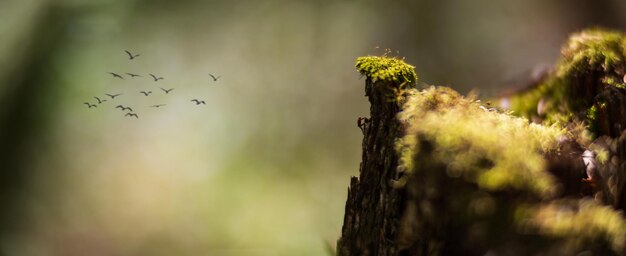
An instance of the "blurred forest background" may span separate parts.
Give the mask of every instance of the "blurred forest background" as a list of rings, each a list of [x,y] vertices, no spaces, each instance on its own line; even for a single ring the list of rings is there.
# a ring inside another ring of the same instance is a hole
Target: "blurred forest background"
[[[368,115],[370,109],[353,62],[357,56],[382,54],[385,47],[415,66],[421,82],[450,86],[464,93],[477,88],[485,96],[526,80],[534,67],[554,63],[568,34],[593,25],[626,31],[626,1],[614,0],[410,1],[280,1],[123,0],[111,1],[45,0],[6,0],[0,1],[0,236],[0,255],[324,255],[340,235],[349,176],[357,175],[361,154],[361,132],[356,125],[357,117]],[[95,96],[123,92],[118,101],[139,108],[140,119],[125,118],[109,101],[92,110],[82,104]],[[166,78],[156,84],[149,79],[113,79],[107,72],[156,73]],[[159,92],[158,86],[177,88],[171,96],[155,96],[159,102],[150,102],[137,92],[148,88]],[[204,99],[208,105],[198,107],[188,102],[193,98]],[[142,54],[129,62],[125,49]],[[166,108],[148,109],[147,104],[166,103]],[[223,78],[213,83],[207,73],[220,74]]]

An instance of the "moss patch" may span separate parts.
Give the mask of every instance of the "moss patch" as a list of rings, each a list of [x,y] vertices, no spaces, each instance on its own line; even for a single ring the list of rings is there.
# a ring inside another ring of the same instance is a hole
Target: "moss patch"
[[[623,72],[626,39],[622,33],[618,32],[599,29],[588,29],[571,36],[566,44],[562,49],[562,54],[563,58],[557,70],[557,76],[562,77],[572,76],[572,75],[592,72],[598,70],[608,74],[618,71]]]
[[[356,58],[356,69],[362,74],[369,78],[374,83],[379,81],[386,82],[402,87],[409,85],[413,85],[417,82],[418,78],[413,66],[407,64],[401,59],[389,57],[369,56]]]
[[[604,243],[617,252],[624,252],[626,245],[626,222],[620,212],[615,211],[612,207],[601,205],[590,199],[583,199],[581,200],[559,200],[544,204],[536,205],[520,211],[520,215],[517,221],[521,229],[537,233],[557,239],[563,239],[567,242],[564,249],[573,252],[596,245]]]
[[[536,244],[538,251],[561,252],[565,255],[574,255],[586,250],[598,255],[612,255],[608,249],[621,256],[626,246],[626,222],[619,211],[589,199],[558,199],[559,182],[547,171],[545,153],[558,153],[560,140],[572,132],[555,125],[547,126],[530,123],[527,119],[517,117],[488,108],[472,97],[464,97],[451,89],[443,87],[432,87],[421,91],[411,89],[402,112],[397,116],[405,126],[405,136],[397,141],[396,148],[400,155],[399,168],[406,177],[417,177],[408,189],[418,201],[413,203],[417,213],[411,213],[418,225],[440,225],[441,219],[450,220],[450,228],[445,232],[457,232],[461,234],[470,234],[474,228],[481,227],[488,234],[480,238],[495,244],[501,244],[500,238],[509,232],[549,242],[541,245]],[[434,231],[429,230],[415,237],[426,236]],[[402,225],[412,224],[406,218]],[[475,236],[460,237],[464,241]],[[587,114],[591,116],[597,114],[593,110]],[[403,237],[410,237],[411,233],[407,231]]]
[[[476,183],[480,188],[490,191],[512,190],[525,191],[542,198],[549,198],[555,194],[554,178],[545,169],[545,162],[541,154],[557,148],[557,139],[564,135],[564,130],[556,126],[544,126],[531,124],[525,119],[488,109],[472,98],[463,97],[451,89],[443,87],[432,87],[422,91],[412,90],[398,118],[406,125],[406,135],[397,142],[397,149],[401,155],[399,169],[403,172],[414,173],[416,169],[414,159],[419,150],[419,141],[424,140],[429,141],[434,147],[433,161],[447,163],[446,171],[448,176],[465,178],[469,182]],[[480,164],[485,162],[492,163],[488,165]]]
[[[626,85],[622,81],[626,67],[626,37],[620,32],[610,31],[599,29],[588,29],[571,36],[568,41],[562,48],[562,56],[555,70],[547,80],[536,88],[511,98],[511,109],[517,114],[528,118],[541,117],[546,124],[569,122],[575,120],[586,121],[590,128],[595,127],[593,117],[596,110],[590,109],[595,105],[599,105],[595,98],[596,94],[608,87],[612,87],[622,90],[626,89]],[[547,104],[544,113],[537,113],[537,106],[542,99]]]

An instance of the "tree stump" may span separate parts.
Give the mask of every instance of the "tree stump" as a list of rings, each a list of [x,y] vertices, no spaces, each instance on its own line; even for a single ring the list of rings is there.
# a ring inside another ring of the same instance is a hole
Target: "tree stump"
[[[395,179],[398,162],[398,154],[395,149],[395,141],[402,135],[402,126],[396,116],[401,109],[403,92],[415,86],[417,78],[412,66],[406,64],[400,60],[389,58],[366,57],[357,59],[357,68],[367,75],[365,90],[371,104],[370,117],[363,120],[361,124],[364,136],[363,143],[363,152],[359,178],[352,177],[346,207],[342,237],[338,242],[338,255],[393,255],[397,254],[394,240],[397,234],[397,228],[401,214],[402,198],[399,192],[392,188],[391,181]]]
[[[472,96],[464,97],[449,88],[435,87],[417,90],[415,86],[417,78],[411,66],[396,58],[380,57],[364,57],[357,59],[357,70],[367,77],[365,90],[371,104],[371,116],[367,122],[358,121],[364,132],[362,161],[358,178],[352,177],[348,193],[342,235],[337,244],[337,255],[578,255],[623,255],[626,251],[626,222],[621,211],[626,207],[626,172],[624,164],[626,153],[626,109],[624,72],[626,65],[626,37],[621,33],[598,30],[587,30],[573,35],[563,48],[563,56],[553,71],[538,85],[497,100],[511,109],[516,116],[505,110],[484,103]]]

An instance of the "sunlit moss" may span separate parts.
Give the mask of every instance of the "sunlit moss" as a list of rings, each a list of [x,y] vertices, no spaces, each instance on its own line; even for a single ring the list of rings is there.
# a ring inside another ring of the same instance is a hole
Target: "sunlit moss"
[[[591,244],[604,243],[611,247],[616,252],[624,252],[626,245],[626,222],[620,212],[615,211],[612,207],[601,205],[590,199],[576,200],[562,200],[531,207],[522,211],[521,216],[518,216],[518,224],[520,224],[522,229],[533,232],[559,239],[565,239],[568,243],[565,245],[571,250],[578,250],[590,246]]]
[[[563,57],[556,74],[561,77],[565,77],[580,73],[587,73],[599,70],[608,73],[623,68],[624,55],[625,51],[624,47],[626,39],[622,33],[614,31],[610,31],[599,29],[588,29],[579,33],[572,35],[562,50]]]
[[[597,122],[598,109],[595,104],[592,107],[587,110],[587,114],[586,119],[588,120],[589,124],[589,129],[593,131],[597,130]]]
[[[406,125],[406,135],[397,142],[397,149],[400,154],[400,171],[411,173],[415,170],[414,156],[420,151],[418,141],[425,140],[434,145],[433,161],[448,163],[448,171],[455,176],[462,176],[484,189],[492,191],[510,189],[515,189],[529,192],[543,198],[551,197],[555,191],[554,179],[545,169],[545,162],[541,154],[557,148],[557,138],[564,135],[564,130],[556,126],[542,126],[530,123],[525,119],[488,109],[472,98],[465,98],[451,89],[443,87],[432,87],[422,91],[412,90],[398,118]],[[484,162],[491,163],[485,166]]]
[[[407,64],[401,59],[391,57],[368,56],[357,58],[355,66],[360,73],[371,79],[374,84],[378,81],[389,82],[401,86],[416,84],[418,78],[413,66]]]
[[[609,206],[603,206],[591,199],[556,200],[559,183],[547,170],[545,154],[561,151],[558,142],[572,133],[557,125],[545,126],[531,123],[526,119],[513,116],[484,106],[472,97],[464,97],[451,89],[443,87],[432,87],[421,91],[411,89],[403,109],[397,116],[405,127],[405,135],[396,144],[400,156],[399,169],[407,176],[427,177],[419,181],[437,181],[436,177],[444,177],[448,180],[436,184],[420,183],[409,183],[423,188],[421,193],[416,194],[419,206],[432,204],[428,196],[444,194],[444,202],[440,214],[453,214],[454,229],[460,232],[468,232],[481,223],[481,217],[488,216],[489,224],[480,224],[497,229],[494,234],[512,227],[513,232],[541,237],[543,241],[551,241],[536,250],[558,251],[570,256],[586,250],[603,254],[608,248],[620,256],[626,247],[626,222],[620,212]],[[422,210],[418,223],[438,223],[434,214],[429,214]],[[599,162],[606,161],[606,152],[595,150],[599,155]],[[456,184],[454,188],[443,188],[443,184]],[[478,200],[467,196],[481,194]],[[511,212],[500,210],[509,208],[516,209]],[[532,196],[515,197],[520,194]],[[473,184],[463,188],[463,184]]]
[[[600,148],[596,149],[594,149],[594,152],[596,155],[595,159],[601,164],[605,164],[608,161],[609,157],[609,153],[606,149]]]
[[[595,119],[594,112],[591,108],[597,103],[593,93],[605,87],[613,87],[626,90],[626,84],[621,82],[626,65],[625,61],[626,51],[626,38],[623,33],[598,29],[588,29],[572,35],[562,49],[562,57],[557,65],[554,73],[545,81],[537,87],[528,91],[515,96],[511,100],[511,108],[515,113],[529,118],[541,114],[545,123],[565,123],[577,118],[588,123],[593,130]],[[544,113],[537,113],[537,105],[542,99],[547,102]],[[584,114],[576,117],[576,113]]]

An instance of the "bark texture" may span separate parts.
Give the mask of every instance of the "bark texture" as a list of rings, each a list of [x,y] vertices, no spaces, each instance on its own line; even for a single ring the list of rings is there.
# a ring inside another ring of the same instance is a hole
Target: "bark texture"
[[[393,189],[390,182],[395,178],[396,170],[398,163],[398,155],[394,147],[395,140],[399,138],[402,132],[401,126],[395,115],[401,110],[399,104],[391,99],[384,88],[391,88],[391,82],[379,81],[374,83],[370,77],[366,81],[366,94],[371,104],[369,119],[363,123],[363,132],[364,132],[362,161],[360,165],[360,176],[351,178],[346,205],[341,239],[338,242],[337,249],[338,255],[397,255],[397,250],[394,241],[397,235],[397,228],[402,210],[402,198],[399,191]]]

